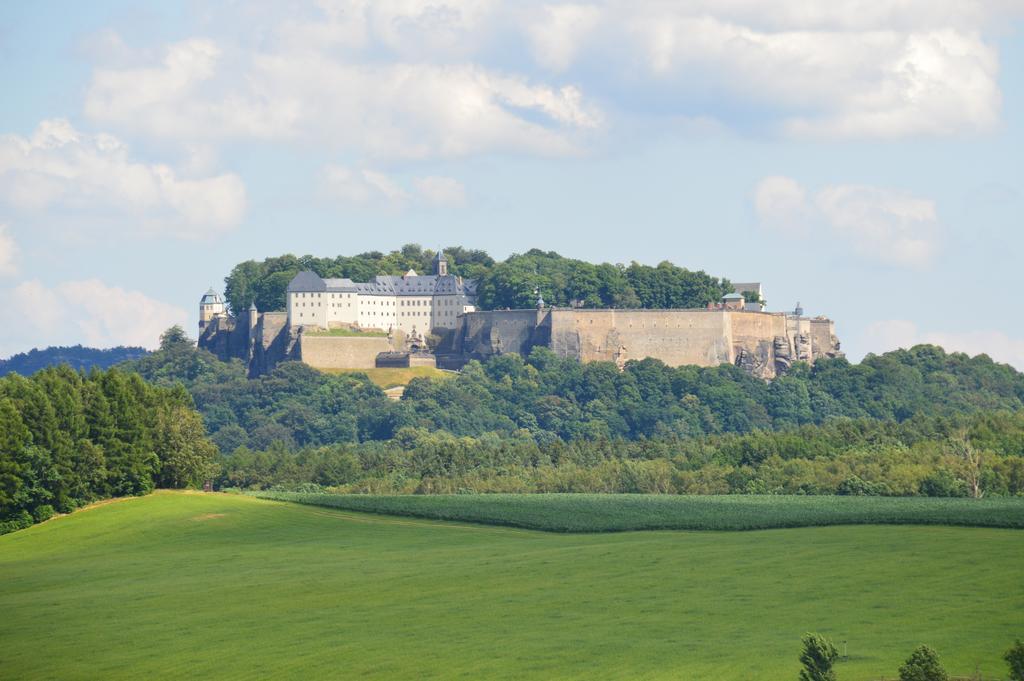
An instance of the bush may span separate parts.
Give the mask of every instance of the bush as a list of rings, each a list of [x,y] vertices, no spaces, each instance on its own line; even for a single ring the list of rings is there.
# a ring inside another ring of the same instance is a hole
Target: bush
[[[900,681],[948,681],[948,674],[940,664],[937,653],[927,646],[922,645],[916,649],[904,664],[899,668],[899,675]]]
[[[1004,655],[1003,659],[1007,662],[1010,668],[1010,679],[1013,681],[1024,681],[1024,642],[1017,638],[1014,646],[1009,649]]]
[[[817,634],[807,634],[802,638],[803,648],[799,658],[803,668],[800,672],[799,677],[800,681],[836,681],[836,676],[833,665],[838,656],[838,651],[831,641]]]
[[[50,504],[45,504],[37,507],[33,510],[33,515],[36,522],[43,522],[51,518],[55,515],[55,509]]]
[[[22,510],[13,517],[6,520],[0,521],[0,535],[5,534],[29,527],[34,523],[33,517],[26,511]]]

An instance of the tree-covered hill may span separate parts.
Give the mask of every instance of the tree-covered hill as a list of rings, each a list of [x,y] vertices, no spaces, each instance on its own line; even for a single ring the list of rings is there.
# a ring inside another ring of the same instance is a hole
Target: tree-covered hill
[[[0,376],[13,373],[29,376],[46,367],[65,364],[75,369],[88,370],[94,367],[104,369],[124,361],[138,359],[146,355],[148,351],[141,347],[129,347],[121,346],[105,349],[76,346],[52,346],[42,350],[34,349],[28,352],[14,355],[8,359],[0,361]]]
[[[701,308],[733,290],[727,281],[664,262],[655,267],[633,263],[627,266],[607,263],[594,264],[535,249],[497,262],[484,251],[452,246],[443,249],[448,259],[450,273],[479,280],[479,302],[482,309],[527,308],[535,306],[538,291],[549,305],[628,308]],[[355,281],[366,281],[376,275],[400,275],[412,269],[420,273],[430,273],[435,252],[414,243],[387,254],[375,252],[331,258],[287,255],[237,264],[225,280],[225,297],[232,310],[246,310],[253,301],[261,311],[284,310],[286,286],[299,271],[311,270],[323,277],[349,278]]]
[[[181,380],[192,395],[214,440],[227,452],[241,445],[264,448],[276,441],[291,447],[393,439],[403,427],[446,432],[456,436],[525,438],[541,444],[602,439],[640,440],[661,437],[692,438],[718,434],[781,430],[827,423],[836,419],[875,419],[899,423],[919,416],[949,416],[1001,410],[1016,411],[1024,408],[1024,375],[985,356],[970,357],[927,345],[867,357],[858,365],[841,358],[820,361],[812,367],[798,363],[789,374],[767,384],[732,366],[674,368],[652,359],[628,362],[623,372],[610,362],[583,363],[558,357],[546,348],[537,348],[527,359],[511,354],[468,364],[460,374],[448,380],[413,379],[400,402],[389,401],[363,374],[326,375],[297,362],[283,363],[267,375],[248,380],[241,362],[224,363],[180,338],[149,356],[128,365],[148,380],[169,386]]]

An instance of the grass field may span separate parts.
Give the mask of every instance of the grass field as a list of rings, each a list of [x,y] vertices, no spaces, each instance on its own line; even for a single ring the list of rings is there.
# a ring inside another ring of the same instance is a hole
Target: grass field
[[[454,373],[426,366],[398,368],[350,369],[335,369],[321,370],[327,373],[335,374],[354,373],[362,373],[367,375],[373,383],[382,388],[407,385],[413,378],[424,377],[437,379],[451,377]]]
[[[348,328],[318,329],[307,329],[302,330],[304,334],[311,336],[344,337],[387,337],[387,332],[383,331],[356,330]]]
[[[0,677],[7,679],[271,678],[468,679],[796,679],[799,636],[810,629],[848,643],[849,659],[837,667],[840,681],[892,678],[901,660],[920,642],[936,647],[951,672],[1004,676],[1000,655],[1024,629],[1024,534],[1017,530],[930,526],[850,526],[739,532],[626,532],[607,534],[563,534],[362,514],[235,495],[160,493],[96,507],[0,538]]]
[[[695,530],[746,530],[860,524],[931,524],[1024,529],[1024,498],[963,499],[862,497],[850,496],[759,496],[737,495],[715,496],[556,494],[423,495],[398,496],[344,495],[276,492],[251,492],[252,496],[355,511],[509,526],[559,532],[599,532],[662,529]]]

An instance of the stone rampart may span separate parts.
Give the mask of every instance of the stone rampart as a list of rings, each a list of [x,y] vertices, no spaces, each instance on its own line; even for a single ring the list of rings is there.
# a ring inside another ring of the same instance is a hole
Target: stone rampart
[[[556,309],[551,311],[551,349],[560,356],[577,358],[581,361],[612,361],[621,364],[630,359],[657,358],[672,366],[691,364],[706,366],[733,361],[731,337],[731,316],[727,312],[716,310],[627,310],[604,309],[567,310]]]
[[[451,337],[451,352],[455,354],[478,359],[497,354],[516,353],[526,357],[535,345],[547,345],[549,339],[548,310],[510,310],[467,313],[459,316],[455,333]]]
[[[297,358],[316,369],[368,369],[375,368],[377,355],[383,352],[391,352],[393,348],[388,338],[380,336],[357,337],[347,336],[319,336],[302,333],[299,337]]]
[[[720,309],[660,310],[574,309],[472,312],[462,316],[452,340],[452,357],[483,359],[494,355],[512,352],[526,356],[535,346],[547,346],[558,355],[583,361],[611,361],[621,366],[631,359],[656,358],[671,366],[736,364],[757,377],[770,378],[787,370],[794,360],[809,361],[839,353],[831,320],[799,318],[783,313]],[[447,355],[443,360],[446,367],[450,361]]]

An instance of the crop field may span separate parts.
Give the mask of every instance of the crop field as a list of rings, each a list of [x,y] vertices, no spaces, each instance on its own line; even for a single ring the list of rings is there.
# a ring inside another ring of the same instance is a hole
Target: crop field
[[[909,498],[838,496],[710,496],[563,494],[416,495],[396,495],[386,496],[315,494],[279,492],[251,492],[252,496],[355,511],[509,526],[557,532],[598,532],[661,529],[694,530],[746,530],[860,524],[931,524],[1024,529],[1024,499]]]
[[[836,666],[840,681],[893,678],[901,661],[921,642],[937,649],[951,674],[1005,677],[1001,654],[1024,629],[1024,532],[1009,529],[932,526],[865,525],[736,532],[665,531],[569,534],[368,514],[233,495],[166,492],[103,504],[0,538],[0,679],[203,679],[622,679],[781,680],[797,678],[800,635],[813,630],[832,637],[849,655]]]

